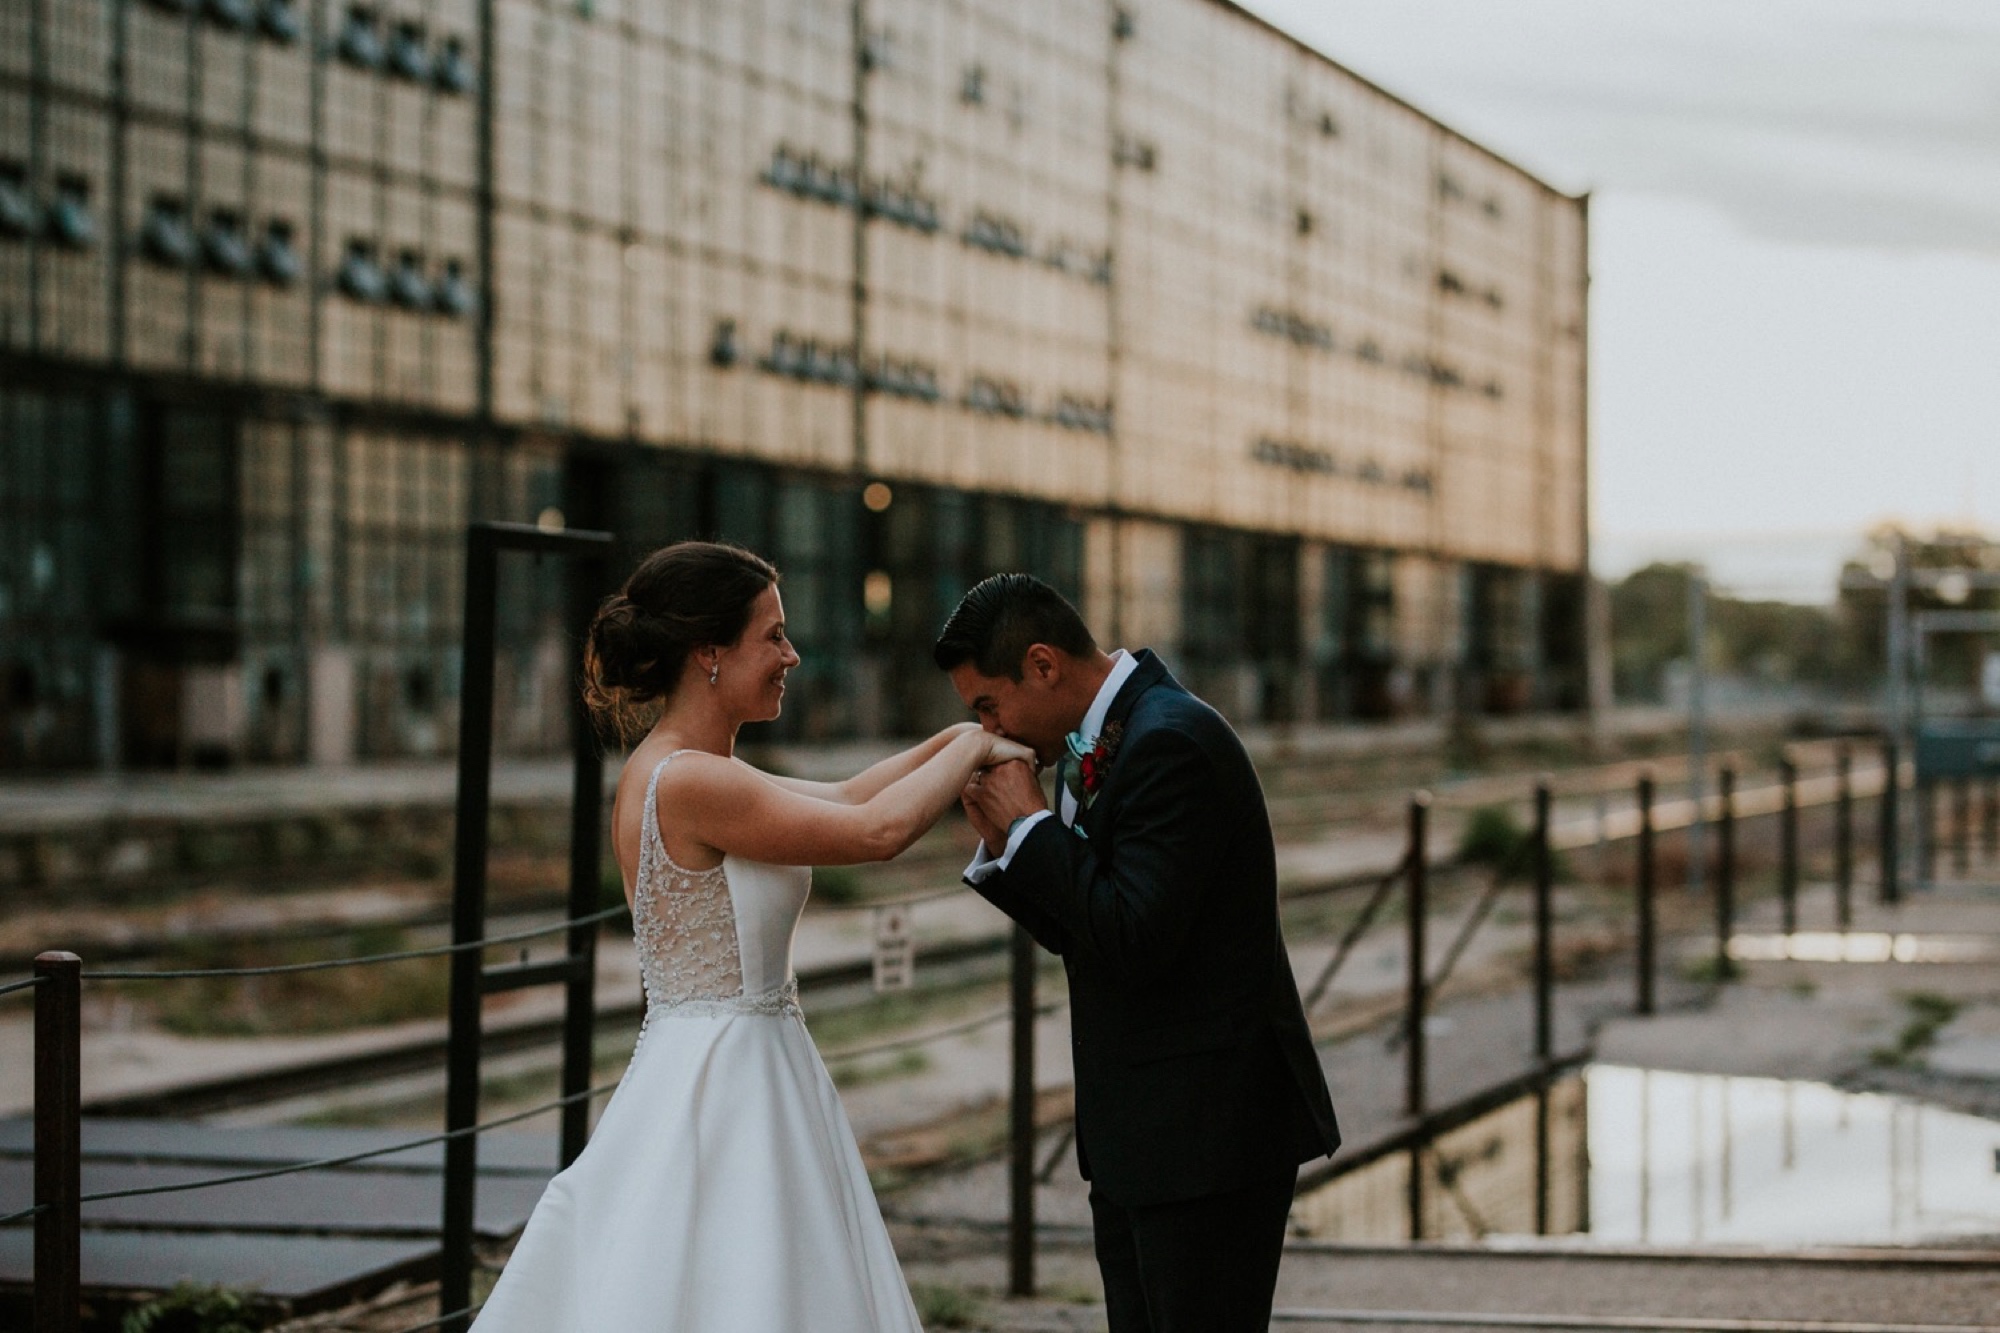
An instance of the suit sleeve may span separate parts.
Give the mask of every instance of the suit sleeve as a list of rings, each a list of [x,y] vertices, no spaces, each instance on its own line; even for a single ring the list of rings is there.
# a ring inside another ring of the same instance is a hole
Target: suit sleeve
[[[1021,881],[1010,872],[999,872],[979,882],[967,881],[973,889],[1027,930],[1032,939],[1049,952],[1060,956],[1066,952],[1066,936],[1054,917],[1024,895],[1019,887]],[[1057,817],[1041,821],[1041,825],[1054,827],[1060,837],[1071,838]],[[1040,830],[1038,825],[1023,843],[1024,848]]]
[[[1034,907],[1052,921],[1073,954],[1092,958],[1109,976],[1140,983],[1175,961],[1198,922],[1204,889],[1211,883],[1218,846],[1227,837],[1212,762],[1195,738],[1176,729],[1152,728],[1133,737],[1119,757],[1103,799],[1115,801],[1096,839],[1079,838],[1052,819],[1030,831],[1005,874],[994,878],[996,892]]]

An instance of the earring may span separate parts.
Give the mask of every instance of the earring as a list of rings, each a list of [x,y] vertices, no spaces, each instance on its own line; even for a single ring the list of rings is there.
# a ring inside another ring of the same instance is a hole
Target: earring
[[[719,663],[712,664],[708,682],[713,686],[717,685],[719,673]]]

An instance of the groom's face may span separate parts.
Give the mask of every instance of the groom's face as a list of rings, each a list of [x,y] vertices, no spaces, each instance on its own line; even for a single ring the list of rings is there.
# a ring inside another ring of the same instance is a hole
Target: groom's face
[[[962,663],[948,672],[955,689],[984,729],[1032,747],[1041,766],[1046,767],[1060,758],[1066,734],[1081,722],[1082,714],[1073,709],[1062,686],[1064,663],[1041,644],[1032,646],[1023,661],[1021,679],[983,676],[972,662]]]

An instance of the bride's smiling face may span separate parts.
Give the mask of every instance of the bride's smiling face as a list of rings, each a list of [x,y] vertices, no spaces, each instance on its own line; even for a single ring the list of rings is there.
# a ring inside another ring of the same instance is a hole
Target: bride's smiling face
[[[748,623],[739,640],[718,652],[716,688],[724,690],[732,711],[748,720],[769,720],[778,717],[782,706],[786,674],[802,660],[786,635],[783,604],[775,585],[767,587],[753,602]]]

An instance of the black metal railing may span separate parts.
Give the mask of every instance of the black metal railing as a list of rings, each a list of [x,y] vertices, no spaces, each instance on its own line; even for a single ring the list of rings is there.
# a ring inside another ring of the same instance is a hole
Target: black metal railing
[[[615,1084],[573,1090],[542,1104],[475,1124],[341,1156],[303,1160],[169,1184],[83,1193],[81,1189],[81,1016],[83,983],[179,982],[245,978],[386,964],[414,959],[462,955],[560,933],[590,930],[626,912],[622,906],[530,929],[425,948],[260,967],[85,971],[80,956],[60,950],[36,956],[33,976],[0,986],[0,997],[33,991],[35,998],[34,1200],[31,1207],[0,1216],[0,1225],[35,1219],[33,1289],[34,1327],[52,1333],[77,1333],[81,1318],[81,1237],[84,1209],[91,1204],[136,1197],[191,1192],[343,1166],[423,1147],[451,1144],[555,1110],[567,1113],[609,1093]],[[467,1313],[462,1310],[420,1327],[439,1326]]]
[[[0,1225],[35,1222],[35,1327],[65,1333],[78,1327],[81,1288],[80,1239],[85,1207],[112,1199],[198,1190],[341,1166],[425,1146],[445,1145],[449,1169],[454,1147],[503,1126],[556,1110],[564,1113],[566,1161],[572,1125],[611,1085],[571,1087],[544,1104],[494,1119],[447,1125],[443,1132],[340,1157],[294,1161],[177,1184],[83,1194],[80,1187],[81,1004],[83,983],[124,985],[246,978],[447,957],[479,974],[483,951],[562,933],[570,943],[626,913],[623,904],[531,928],[414,949],[257,967],[86,970],[77,954],[53,951],[36,957],[33,976],[0,984],[0,998],[32,993],[35,1004],[34,1198],[31,1206],[0,1216]],[[1433,871],[1453,869],[1453,857],[1433,854],[1433,802],[1427,792],[1410,795],[1404,847],[1389,870],[1347,886],[1367,889],[1366,898],[1301,996],[1309,1016],[1324,1004],[1336,978],[1402,887],[1406,957],[1402,999],[1390,1036],[1405,1058],[1405,1115],[1414,1136],[1433,1113],[1429,1098],[1425,1020],[1481,930],[1487,928],[1510,880],[1499,867],[1472,897],[1435,965],[1430,960]],[[1010,1143],[1010,1288],[1026,1293],[1034,1289],[1034,1185],[1047,1179],[1064,1145],[1037,1164],[1033,1059],[1033,1023],[1064,1005],[1035,1000],[1036,956],[1017,936],[1012,942],[1009,1003],[961,1020],[827,1052],[829,1061],[853,1060],[1012,1023]],[[1844,929],[1850,919],[1856,808],[1850,758],[1844,748],[1837,756],[1834,785],[1811,802],[1802,799],[1795,765],[1779,768],[1779,790],[1755,793],[1759,816],[1779,819],[1778,895],[1782,921],[1788,931],[1797,927],[1802,866],[1799,811],[1812,802],[1832,807],[1836,917]],[[1557,947],[1553,893],[1557,852],[1552,783],[1544,778],[1534,788],[1527,861],[1532,907],[1533,1065],[1544,1072],[1566,1062],[1556,1049]],[[1634,784],[1632,818],[1619,834],[1634,844],[1632,964],[1637,981],[1633,1010],[1648,1014],[1656,1009],[1658,832],[1654,779],[1646,772]],[[1737,830],[1743,814],[1735,767],[1726,765],[1709,808],[1717,825],[1716,944],[1718,961],[1727,963],[1738,901]],[[831,907],[840,911],[904,910],[962,895],[957,887]],[[1891,844],[1898,795],[1893,746],[1886,747],[1881,803],[1884,846]],[[460,1327],[476,1309],[467,1297],[413,1329]],[[1412,1236],[1422,1236],[1424,1174],[1418,1157],[1411,1170]],[[444,1236],[445,1245],[470,1274],[471,1237]],[[1894,870],[1885,866],[1880,878],[1884,901],[1895,901]]]

